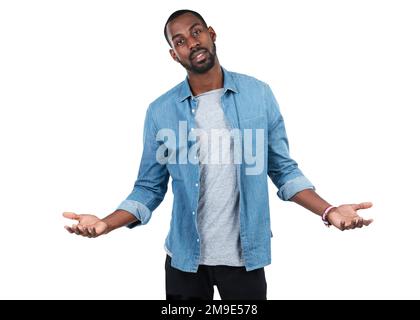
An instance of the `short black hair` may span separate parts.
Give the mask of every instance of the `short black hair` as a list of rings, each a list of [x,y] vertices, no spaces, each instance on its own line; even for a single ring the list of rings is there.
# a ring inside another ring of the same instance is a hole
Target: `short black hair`
[[[164,29],[164,35],[169,45],[171,46],[166,30],[168,23],[172,21],[181,15],[189,13],[197,17],[204,25],[207,29],[207,24],[202,16],[198,13],[192,10],[184,9],[180,10],[178,10],[172,13],[169,17],[165,24]]]

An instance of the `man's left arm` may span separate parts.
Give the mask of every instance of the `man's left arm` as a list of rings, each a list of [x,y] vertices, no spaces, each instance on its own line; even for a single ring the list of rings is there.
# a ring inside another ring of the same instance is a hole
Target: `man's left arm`
[[[356,204],[346,204],[336,207],[332,207],[327,201],[323,199],[315,192],[315,188],[310,181],[306,178],[298,167],[297,163],[290,157],[288,140],[283,119],[277,102],[269,86],[265,84],[265,101],[267,105],[268,131],[268,165],[267,172],[269,176],[278,189],[278,195],[280,199],[287,201],[292,201],[317,214],[324,217],[330,224],[341,230],[353,229],[357,227],[367,226],[374,220],[370,219],[364,219],[358,215],[357,210],[370,208],[373,203],[367,202]],[[327,216],[324,214],[328,208]]]

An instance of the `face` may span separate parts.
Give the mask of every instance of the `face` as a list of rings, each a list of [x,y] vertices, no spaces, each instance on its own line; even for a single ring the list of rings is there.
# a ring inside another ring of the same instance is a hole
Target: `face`
[[[187,13],[178,17],[169,23],[166,30],[172,49],[170,49],[170,53],[173,59],[181,64],[186,70],[191,72],[201,74],[205,73],[214,66],[216,58],[216,48],[214,43],[216,39],[216,35],[214,31],[211,27],[207,28],[204,26],[200,19],[189,13]]]

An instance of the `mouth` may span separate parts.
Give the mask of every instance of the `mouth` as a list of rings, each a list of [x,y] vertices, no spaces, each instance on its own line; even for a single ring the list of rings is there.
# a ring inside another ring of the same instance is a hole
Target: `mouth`
[[[202,49],[195,52],[193,53],[191,57],[191,60],[196,62],[200,62],[206,59],[206,55],[207,51],[206,49]]]

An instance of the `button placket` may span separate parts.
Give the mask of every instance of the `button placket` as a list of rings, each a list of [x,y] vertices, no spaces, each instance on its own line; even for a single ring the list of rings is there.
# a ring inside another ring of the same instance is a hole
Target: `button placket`
[[[195,129],[195,114],[197,107],[197,102],[193,97],[192,102],[191,111],[194,116],[191,117],[191,123],[190,132],[193,132]],[[192,211],[192,216],[195,222],[196,229],[197,231],[197,235],[199,235],[198,232],[197,222],[196,217],[197,217],[196,212],[198,205],[198,200],[199,194],[200,193],[196,192],[196,207],[194,211]],[[198,164],[193,165],[198,169],[198,182],[200,179],[200,171],[198,165]],[[197,238],[196,239],[197,244],[199,244],[201,239]],[[197,188],[199,187],[199,183],[197,182],[196,181],[195,186]],[[197,159],[197,154],[195,154],[193,159]]]

